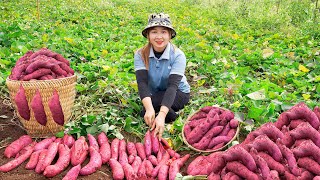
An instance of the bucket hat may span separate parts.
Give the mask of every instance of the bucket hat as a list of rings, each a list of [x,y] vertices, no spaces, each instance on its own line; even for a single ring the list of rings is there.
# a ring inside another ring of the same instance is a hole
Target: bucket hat
[[[143,36],[147,38],[147,30],[150,28],[160,26],[168,28],[172,31],[172,37],[170,38],[174,38],[176,36],[176,32],[174,28],[172,26],[170,18],[168,14],[160,13],[154,13],[150,15],[149,14],[148,25],[143,29],[142,34]]]

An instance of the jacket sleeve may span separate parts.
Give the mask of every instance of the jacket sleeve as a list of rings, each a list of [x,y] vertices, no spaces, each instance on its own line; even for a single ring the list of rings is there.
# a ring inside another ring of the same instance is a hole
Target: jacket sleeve
[[[138,86],[139,95],[141,100],[145,98],[146,97],[151,97],[151,94],[148,87],[148,71],[143,69],[142,70],[138,70],[134,73],[136,73],[136,78]]]
[[[161,105],[166,106],[166,107],[171,108],[172,105],[175,99],[178,87],[179,84],[182,78],[182,76],[177,74],[171,74],[170,76],[169,74],[168,86],[163,98]]]

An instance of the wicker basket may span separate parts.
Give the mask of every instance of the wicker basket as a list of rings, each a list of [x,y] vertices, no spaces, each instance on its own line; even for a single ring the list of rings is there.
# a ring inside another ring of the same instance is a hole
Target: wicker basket
[[[14,98],[19,89],[21,84],[25,88],[25,93],[29,106],[30,107],[31,101],[36,92],[37,89],[39,89],[42,99],[44,107],[45,112],[47,117],[47,122],[46,126],[40,125],[35,119],[33,110],[30,108],[30,120],[28,121],[23,118],[17,113],[20,120],[27,132],[31,137],[38,138],[42,138],[49,137],[62,130],[64,127],[57,124],[53,120],[51,112],[48,105],[48,102],[51,98],[53,94],[54,90],[57,90],[64,115],[64,122],[67,123],[71,116],[75,98],[76,92],[75,87],[77,78],[76,74],[72,76],[63,78],[48,80],[21,81],[7,79],[6,81],[9,91],[11,100],[17,112],[17,107]]]
[[[182,131],[182,137],[185,144],[190,148],[195,151],[205,153],[210,153],[218,151],[223,150],[238,136],[240,129],[240,123],[238,126],[235,134],[233,138],[227,143],[222,147],[217,149],[209,150],[201,150],[194,147],[188,143],[184,134],[184,128],[185,126],[189,121],[192,117],[194,115],[200,111],[201,110],[199,110],[195,112],[188,116],[188,117],[183,126]],[[228,109],[217,106],[218,105],[213,105],[213,107],[217,107],[225,110],[229,110]]]

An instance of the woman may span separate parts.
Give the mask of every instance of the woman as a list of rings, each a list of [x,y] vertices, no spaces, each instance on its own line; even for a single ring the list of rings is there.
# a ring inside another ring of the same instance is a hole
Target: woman
[[[144,107],[141,113],[147,125],[154,129],[155,127],[155,134],[161,138],[164,130],[165,122],[173,122],[178,116],[176,112],[183,108],[189,101],[190,97],[190,87],[184,74],[186,66],[186,58],[183,52],[172,44],[170,40],[176,36],[176,32],[172,26],[170,18],[167,14],[160,13],[158,14],[151,14],[149,17],[148,24],[142,32],[143,36],[148,39],[148,43],[136,52],[134,58],[134,65],[140,98]]]

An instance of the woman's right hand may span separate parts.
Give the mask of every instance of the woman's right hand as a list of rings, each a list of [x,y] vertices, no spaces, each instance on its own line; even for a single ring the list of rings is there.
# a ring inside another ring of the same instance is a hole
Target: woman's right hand
[[[148,109],[150,110],[146,110],[144,117],[144,119],[146,123],[149,127],[153,127],[152,126],[154,122],[155,117],[155,113],[154,109]]]

